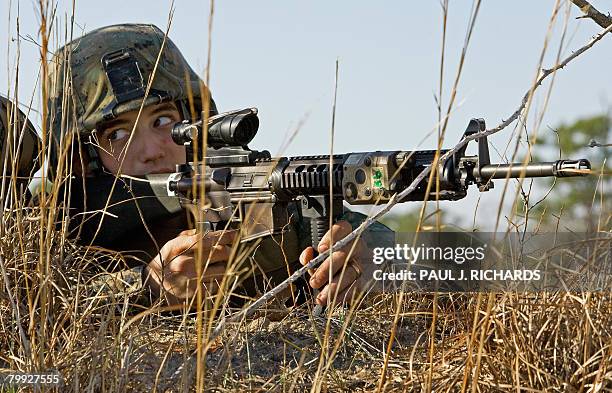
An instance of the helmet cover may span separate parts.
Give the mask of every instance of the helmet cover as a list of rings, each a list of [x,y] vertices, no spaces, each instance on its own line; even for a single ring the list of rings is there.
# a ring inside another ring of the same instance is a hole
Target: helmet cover
[[[3,180],[10,178],[13,171],[13,163],[15,163],[16,176],[21,180],[26,180],[32,175],[32,171],[37,167],[37,161],[40,148],[40,140],[34,127],[23,112],[7,98],[0,96],[0,172],[2,170]]]
[[[55,140],[52,152],[56,151],[64,135],[89,134],[100,124],[116,118],[124,113],[139,109],[143,102],[145,106],[167,101],[175,101],[184,118],[190,118],[188,110],[190,99],[197,116],[201,112],[203,99],[210,99],[210,115],[217,114],[216,107],[204,83],[188,64],[174,43],[156,26],[148,24],[121,24],[96,29],[70,42],[55,53],[50,69],[49,78],[50,94],[48,111],[50,118],[47,123]],[[145,93],[150,80],[150,88],[145,99]],[[52,166],[57,158],[52,156]]]

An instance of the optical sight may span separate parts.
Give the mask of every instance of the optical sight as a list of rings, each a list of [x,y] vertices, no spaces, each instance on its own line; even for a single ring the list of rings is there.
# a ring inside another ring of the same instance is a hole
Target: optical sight
[[[227,112],[213,116],[208,119],[208,128],[207,143],[209,147],[216,148],[228,146],[246,146],[255,136],[258,130],[259,124],[259,120],[257,114],[257,108],[248,108],[246,109],[238,110]],[[171,132],[171,135],[174,142],[180,145],[190,144],[197,139],[198,143],[202,147],[202,120],[194,123],[190,123],[186,121],[176,124]]]

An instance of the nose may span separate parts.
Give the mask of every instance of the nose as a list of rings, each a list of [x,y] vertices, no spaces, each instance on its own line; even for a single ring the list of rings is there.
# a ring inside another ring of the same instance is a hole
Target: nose
[[[137,138],[133,142],[136,146],[140,146],[139,157],[140,161],[146,164],[156,163],[164,158],[166,154],[164,147],[164,137],[158,133],[146,127],[139,127],[136,133]]]

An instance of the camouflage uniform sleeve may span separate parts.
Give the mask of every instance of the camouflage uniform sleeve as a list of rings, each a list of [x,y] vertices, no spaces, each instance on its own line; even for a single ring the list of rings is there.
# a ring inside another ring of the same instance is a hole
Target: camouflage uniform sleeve
[[[394,247],[395,241],[395,233],[385,225],[379,222],[375,222],[362,233],[360,238],[364,240],[368,248],[381,247]],[[367,216],[361,213],[346,210],[341,219],[349,222],[354,230],[366,220]]]
[[[122,303],[126,300],[131,304],[150,305],[151,302],[149,290],[143,286],[143,278],[144,266],[138,266],[133,268],[111,273],[107,272],[98,274],[87,281],[84,287],[85,295],[90,298],[94,298],[109,302]]]
[[[372,250],[376,248],[395,248],[397,241],[395,232],[380,222],[375,222],[367,228],[361,236],[367,247]],[[413,289],[409,284],[407,288],[402,281],[387,280],[376,282],[373,277],[369,284],[374,292],[394,292]],[[404,260],[390,259],[386,259],[383,263],[377,267],[383,273],[396,273],[402,270],[409,270],[410,266]],[[342,219],[348,221],[355,230],[361,223],[367,219],[366,215],[348,210],[342,215]]]

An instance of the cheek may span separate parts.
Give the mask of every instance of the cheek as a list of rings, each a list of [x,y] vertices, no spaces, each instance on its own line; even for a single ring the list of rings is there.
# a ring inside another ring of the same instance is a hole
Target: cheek
[[[182,146],[176,145],[172,140],[171,142],[173,146],[172,149],[172,155],[174,163],[178,164],[182,164],[186,162],[186,155],[185,148]]]
[[[138,155],[134,148],[134,141],[127,151],[125,151],[125,143],[117,143],[113,145],[112,154],[111,153],[110,147],[104,151],[98,148],[98,153],[102,164],[107,170],[114,174],[117,174],[121,165],[121,172],[130,175],[139,175],[135,171],[135,159]]]
[[[107,170],[114,174],[116,174],[117,173],[119,164],[116,158],[103,151],[98,150],[99,157],[102,164]]]
[[[167,152],[169,157],[171,157],[174,163],[181,164],[185,162],[186,158],[185,147],[180,145],[178,145],[174,142],[170,136],[166,137],[168,138],[164,138],[164,147]]]

